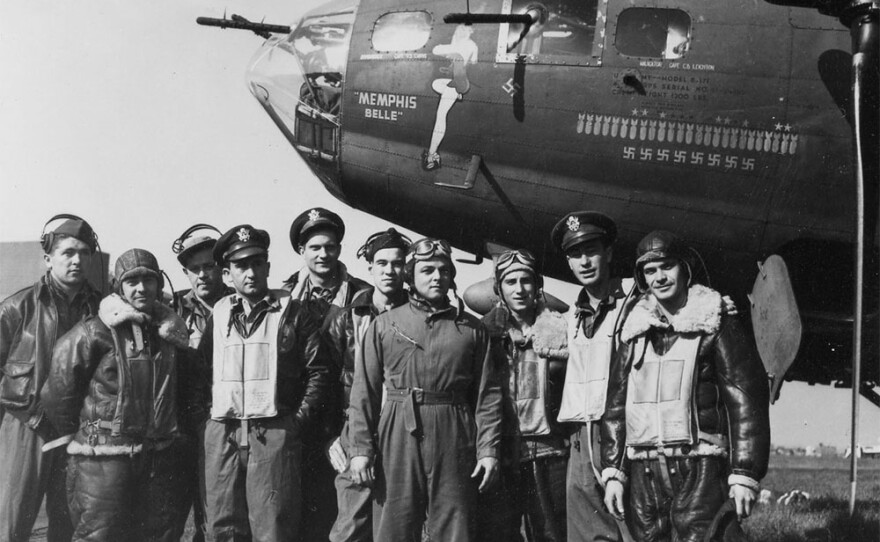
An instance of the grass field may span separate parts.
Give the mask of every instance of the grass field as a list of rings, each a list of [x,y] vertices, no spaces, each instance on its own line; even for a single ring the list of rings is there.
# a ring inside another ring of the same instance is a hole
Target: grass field
[[[857,512],[851,519],[848,513],[849,485],[849,460],[841,458],[819,458],[771,456],[769,472],[761,487],[772,491],[771,502],[758,507],[744,525],[746,532],[753,541],[784,542],[806,541],[811,542],[880,542],[880,460],[860,460]],[[804,502],[788,505],[776,504],[776,498],[790,490],[800,490],[811,494],[811,498]],[[45,541],[45,515],[40,515],[31,542]],[[187,528],[187,535],[192,533],[191,523]]]
[[[848,513],[849,493],[849,460],[842,458],[811,458],[805,457],[771,456],[769,473],[761,485],[772,492],[771,503],[760,506],[744,524],[745,530],[753,541],[769,541],[792,542],[796,541],[829,542],[880,541],[880,459],[860,459],[856,514],[851,518]],[[786,506],[775,502],[784,493],[796,489],[810,493],[812,498],[803,502]]]

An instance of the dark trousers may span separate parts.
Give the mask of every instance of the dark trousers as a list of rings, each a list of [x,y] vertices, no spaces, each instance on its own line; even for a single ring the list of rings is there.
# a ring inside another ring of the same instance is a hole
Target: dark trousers
[[[71,517],[75,525],[74,541],[104,542],[130,541],[175,542],[174,516],[183,504],[176,478],[177,460],[172,448],[159,451],[145,451],[134,455],[104,456],[70,456],[68,468],[68,495]]]
[[[0,542],[26,542],[29,538],[45,494],[48,519],[48,542],[69,542],[74,530],[69,515],[65,488],[67,457],[64,445],[43,454],[41,447],[45,441],[6,410],[0,422]]]
[[[478,513],[479,531],[477,539],[483,542],[523,541],[521,531],[525,533],[528,542],[562,542],[566,540],[566,485],[568,461],[566,457],[546,457],[523,462],[517,467],[503,469],[501,479],[493,490],[478,497]]]
[[[304,452],[302,472],[302,541],[327,541],[337,515],[337,496],[335,486],[336,473],[329,462],[319,441],[317,446],[309,446]]]
[[[697,457],[691,458],[666,459],[666,467],[659,459],[632,461],[630,465],[630,509],[627,514],[627,523],[635,540],[648,542],[671,541],[693,542],[702,541],[716,514],[728,498],[728,488],[726,482],[726,459],[719,457]],[[729,526],[736,530],[740,530],[737,524]]]
[[[177,477],[179,481],[178,487],[184,504],[175,514],[175,531],[183,542],[205,542],[206,523],[204,477],[203,439],[204,429],[201,429],[198,435],[189,435],[181,436],[174,444],[175,452],[179,462]],[[194,530],[191,537],[184,536],[185,527],[191,510],[192,512]]]
[[[604,491],[596,478],[590,459],[590,446],[593,445],[593,457],[599,462],[598,423],[593,422],[592,432],[593,442],[590,442],[586,424],[578,424],[578,430],[571,435],[571,444],[568,468],[567,495],[567,516],[568,540],[572,542],[612,541],[616,542],[621,540],[618,528],[613,516],[606,511],[604,505]]]
[[[238,421],[226,421],[208,420],[205,430],[205,482],[208,522],[207,539],[220,542],[232,541],[287,542],[298,539],[301,508],[301,446],[292,415],[250,422],[247,438],[249,448],[241,448],[242,428]]]

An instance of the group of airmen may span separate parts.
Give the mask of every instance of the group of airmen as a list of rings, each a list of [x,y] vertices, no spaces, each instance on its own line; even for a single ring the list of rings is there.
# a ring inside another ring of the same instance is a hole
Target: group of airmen
[[[193,288],[165,297],[163,273],[153,253],[135,247],[121,254],[113,267],[112,293],[103,298],[85,277],[98,247],[96,234],[85,220],[71,214],[52,218],[40,239],[48,272],[34,284],[0,303],[0,542],[27,541],[45,495],[49,541],[180,540],[192,508],[195,541],[319,541],[584,541],[743,540],[740,522],[753,508],[769,455],[768,387],[765,372],[730,300],[697,281],[694,253],[676,234],[652,231],[638,245],[633,280],[610,275],[617,229],[613,219],[594,211],[573,212],[560,219],[550,237],[582,287],[566,316],[546,307],[539,263],[527,250],[505,250],[493,262],[497,303],[481,320],[463,309],[455,287],[456,269],[448,242],[428,237],[414,242],[393,228],[370,235],[356,253],[368,263],[370,283],[351,276],[338,258],[346,227],[337,213],[314,207],[293,220],[289,241],[307,264],[278,290],[268,288],[270,234],[245,223],[222,233],[202,223],[186,230],[172,247]]]

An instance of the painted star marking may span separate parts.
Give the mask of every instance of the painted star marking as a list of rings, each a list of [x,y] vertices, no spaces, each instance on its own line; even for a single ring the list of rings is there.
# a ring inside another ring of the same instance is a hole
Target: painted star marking
[[[780,130],[782,129],[783,125],[781,123],[777,123],[775,126],[775,130],[779,131]]]
[[[718,116],[715,118],[715,122],[717,123],[721,123],[722,119],[720,116]]]
[[[732,120],[728,117],[725,117],[723,120],[725,125],[730,125],[731,121]]]
[[[634,116],[638,116],[639,112],[639,110],[637,109],[633,109],[632,111],[632,115]]]
[[[647,116],[648,112],[646,109],[643,109],[641,110],[642,116]]]
[[[787,132],[791,132],[792,126],[790,124],[786,124],[785,127],[785,131]]]
[[[743,127],[748,127],[750,123],[749,122],[748,120],[744,120],[742,124]]]
[[[666,112],[661,112],[659,116],[660,116],[661,119],[666,119],[667,117],[667,116]]]

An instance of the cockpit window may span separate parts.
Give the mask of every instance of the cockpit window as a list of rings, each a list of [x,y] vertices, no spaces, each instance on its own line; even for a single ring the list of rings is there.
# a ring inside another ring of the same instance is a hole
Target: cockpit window
[[[374,49],[379,52],[395,52],[414,51],[424,47],[430,36],[432,25],[432,16],[426,11],[402,11],[384,14],[375,22],[371,40]]]
[[[598,64],[601,56],[601,43],[604,36],[604,10],[607,3],[596,0],[547,0],[540,3],[546,8],[545,15],[539,22],[526,29],[524,24],[502,24],[495,61],[502,62],[524,61],[528,63],[574,65],[585,65]],[[535,5],[534,0],[504,0],[502,12],[508,14],[522,14]]]
[[[683,11],[675,9],[632,8],[622,11],[618,19],[615,46],[620,53],[627,56],[669,59],[678,59],[685,55],[689,48],[690,41],[691,21],[690,16]]]
[[[327,14],[304,19],[288,37],[288,41],[293,47],[297,56],[302,61],[304,71],[308,74],[323,74],[330,73],[339,74],[339,79],[344,74],[352,25],[354,21],[354,14],[350,12]]]

